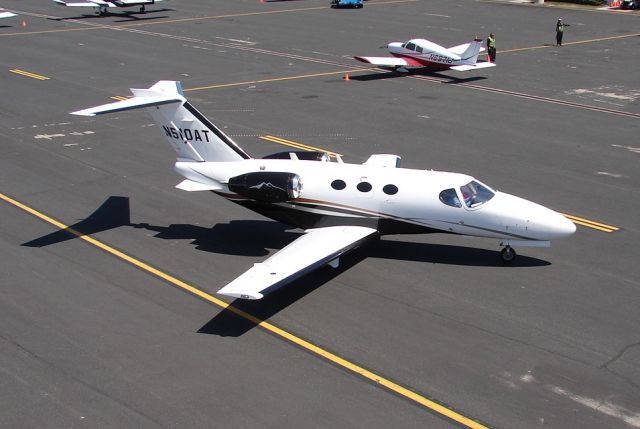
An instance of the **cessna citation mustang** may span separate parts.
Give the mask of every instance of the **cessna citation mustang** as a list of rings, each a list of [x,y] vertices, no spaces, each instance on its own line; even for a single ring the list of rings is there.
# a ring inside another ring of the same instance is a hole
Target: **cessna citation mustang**
[[[370,57],[354,56],[356,60],[382,67],[394,69],[400,71],[407,72],[409,68],[423,68],[427,67],[444,70],[449,69],[456,71],[468,71],[483,68],[494,67],[496,63],[486,62],[477,62],[478,54],[485,50],[481,45],[481,40],[476,38],[472,42],[448,48],[443,47],[425,39],[413,39],[406,42],[393,42],[388,44],[387,48],[392,57]]]
[[[337,162],[330,162],[327,154],[320,152],[282,152],[255,160],[190,104],[184,96],[180,82],[161,81],[147,89],[132,89],[133,98],[79,111],[72,114],[88,116],[146,107],[159,126],[162,134],[177,153],[175,171],[186,178],[175,187],[188,191],[210,191],[270,218],[306,230],[303,235],[261,263],[257,264],[217,292],[242,299],[260,299],[267,293],[325,264],[338,267],[339,256],[369,240],[385,234],[441,232],[500,239],[503,247],[501,254],[505,262],[511,262],[516,256],[512,246],[549,246],[550,240],[571,235],[575,230],[575,225],[555,211],[521,198],[494,190],[470,176],[464,174],[399,168],[400,156],[385,154],[372,155],[364,164],[347,164],[338,155]]]

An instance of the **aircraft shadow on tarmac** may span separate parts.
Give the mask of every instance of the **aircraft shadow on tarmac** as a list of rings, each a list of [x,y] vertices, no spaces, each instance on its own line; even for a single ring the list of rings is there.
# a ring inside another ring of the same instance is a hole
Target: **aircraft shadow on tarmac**
[[[484,76],[473,76],[460,78],[460,77],[443,74],[440,72],[427,69],[421,69],[419,70],[412,70],[407,72],[389,71],[380,71],[367,74],[355,74],[349,78],[349,80],[365,82],[414,76],[420,77],[421,76],[438,78],[439,79],[443,79],[445,83],[453,84],[470,82],[488,79]]]
[[[96,210],[86,218],[66,228],[22,244],[23,246],[32,247],[42,247],[62,242],[76,238],[80,235],[89,235],[123,226],[130,225],[130,220],[129,197],[111,196]]]
[[[172,224],[168,226],[159,226],[143,223],[129,225],[135,228],[143,228],[157,233],[154,237],[169,240],[179,240],[190,239],[197,250],[214,253],[243,256],[265,256],[269,254],[269,249],[281,249],[297,238],[302,233],[292,231],[286,225],[273,221],[239,220],[233,220],[228,223],[219,223],[209,228],[201,226],[188,224]]]
[[[172,224],[168,226],[157,226],[146,223],[131,224],[130,219],[129,197],[111,196],[89,216],[70,226],[22,244],[28,247],[42,247],[124,226],[144,229],[156,232],[155,238],[167,240],[190,240],[197,250],[214,253],[243,256],[267,256],[271,250],[280,250],[302,234],[280,223],[269,220],[234,220],[227,223],[219,223],[210,228],[188,224]],[[503,267],[497,251],[456,245],[433,244],[381,239],[366,244],[362,247],[341,257],[339,268],[322,267],[274,291],[261,300],[236,300],[231,304],[233,308],[243,311],[260,320],[266,320],[310,293],[366,258],[377,258],[451,265],[497,267],[508,269],[549,265],[547,261],[521,255],[508,267]],[[223,336],[240,336],[255,327],[255,323],[236,314],[231,310],[224,309],[201,328],[197,332]]]

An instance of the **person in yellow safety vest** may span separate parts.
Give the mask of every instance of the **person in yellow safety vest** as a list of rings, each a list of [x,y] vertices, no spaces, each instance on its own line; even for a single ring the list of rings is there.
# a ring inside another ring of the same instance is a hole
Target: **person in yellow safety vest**
[[[490,34],[487,39],[486,43],[490,62],[495,63],[496,55],[496,42],[495,37],[493,33],[490,33]]]
[[[558,46],[562,46],[562,42],[564,29],[566,27],[570,25],[568,24],[563,23],[562,18],[559,18],[556,25],[556,45]]]

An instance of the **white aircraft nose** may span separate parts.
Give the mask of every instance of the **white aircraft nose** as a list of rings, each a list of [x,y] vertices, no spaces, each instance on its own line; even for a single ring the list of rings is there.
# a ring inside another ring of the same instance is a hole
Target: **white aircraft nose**
[[[501,213],[499,216],[508,227],[507,230],[521,236],[536,240],[552,240],[567,237],[571,235],[576,231],[576,225],[564,216],[548,208],[538,204],[509,194],[501,193],[497,193],[494,198],[496,204],[492,207],[490,201],[487,208],[491,208],[493,212],[497,210]]]
[[[545,209],[549,211],[541,217],[532,219],[531,222],[537,234],[547,240],[550,240],[567,237],[576,232],[576,225],[564,216],[550,209]]]

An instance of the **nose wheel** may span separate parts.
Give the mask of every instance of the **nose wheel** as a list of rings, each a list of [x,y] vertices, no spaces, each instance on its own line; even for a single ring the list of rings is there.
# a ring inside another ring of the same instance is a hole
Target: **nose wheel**
[[[502,261],[506,264],[508,264],[512,263],[516,256],[516,252],[515,251],[512,247],[507,245],[501,250],[500,254]]]

